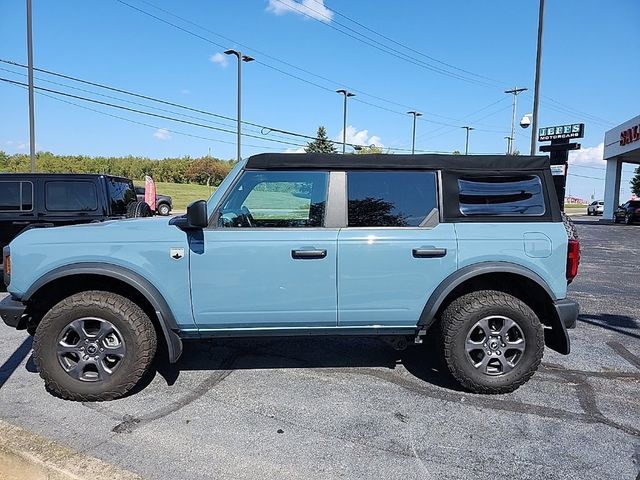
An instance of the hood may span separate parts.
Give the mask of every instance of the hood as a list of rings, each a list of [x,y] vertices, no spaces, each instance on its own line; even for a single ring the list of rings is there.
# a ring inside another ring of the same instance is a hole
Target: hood
[[[18,249],[23,244],[47,246],[53,244],[93,243],[97,244],[110,243],[129,243],[150,242],[159,240],[170,241],[184,240],[186,234],[176,227],[169,224],[171,217],[153,217],[149,218],[137,218],[54,227],[32,228],[27,230],[14,239],[10,244],[12,249]]]

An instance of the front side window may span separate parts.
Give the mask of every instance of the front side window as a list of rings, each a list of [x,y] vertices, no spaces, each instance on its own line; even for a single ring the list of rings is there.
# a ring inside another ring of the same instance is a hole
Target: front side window
[[[320,227],[323,225],[327,195],[328,173],[315,171],[246,171],[226,199],[218,214],[218,227],[273,228]]]
[[[106,178],[109,190],[112,214],[117,215],[122,215],[126,214],[128,204],[136,200],[137,198],[136,193],[131,182],[126,180],[111,178]]]
[[[427,171],[348,171],[347,175],[348,191],[348,227],[413,227],[420,226],[430,212],[437,208],[437,190],[436,173]]]
[[[524,175],[520,176],[491,176],[463,177],[458,180],[460,212],[466,216],[538,216],[545,214],[545,203],[542,185],[540,178],[534,175]]]
[[[51,181],[46,183],[45,188],[45,201],[46,209],[50,211],[79,211],[81,212],[97,210],[97,193],[95,183],[90,181]]]

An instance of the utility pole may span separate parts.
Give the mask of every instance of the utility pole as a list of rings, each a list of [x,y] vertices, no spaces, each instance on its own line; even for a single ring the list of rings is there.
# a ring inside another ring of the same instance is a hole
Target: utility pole
[[[540,0],[539,7],[538,30],[537,46],[536,65],[534,92],[534,101],[532,119],[531,143],[530,154],[532,156],[536,154],[536,145],[538,117],[539,95],[541,68],[543,41],[543,30],[544,10],[545,0]]]
[[[469,132],[473,130],[474,130],[474,128],[469,126],[464,126],[460,128],[462,128],[466,130],[465,152],[465,155],[468,155],[469,137]]]
[[[345,89],[340,89],[335,92],[344,96],[343,117],[343,130],[342,153],[345,154],[346,150],[346,140],[347,118],[347,99],[356,95],[350,92]]]
[[[522,88],[514,87],[514,89],[505,91],[504,93],[513,95],[512,112],[511,138],[511,147],[508,153],[512,155],[515,150],[515,124],[516,120],[517,100],[517,96],[518,94],[528,90],[527,88]]]
[[[415,154],[416,131],[416,121],[417,117],[422,116],[422,114],[416,111],[410,111],[406,113],[413,115],[413,123],[412,144],[412,155]]]
[[[27,0],[27,39],[28,61],[28,87],[29,119],[30,141],[30,150],[31,172],[35,174],[36,168],[36,155],[35,132],[35,120],[34,97],[33,63],[32,21],[32,0]]]
[[[244,62],[250,62],[254,60],[251,56],[243,55],[240,51],[234,50],[228,50],[223,53],[230,55],[234,55],[237,59],[237,161],[241,161],[241,86],[242,64]]]

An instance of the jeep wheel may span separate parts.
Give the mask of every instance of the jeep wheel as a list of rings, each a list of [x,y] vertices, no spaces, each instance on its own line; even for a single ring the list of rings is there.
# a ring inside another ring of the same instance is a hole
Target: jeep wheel
[[[64,399],[80,401],[99,401],[115,399],[124,395],[135,386],[151,364],[156,351],[157,340],[153,324],[139,306],[124,297],[110,292],[89,291],[75,294],[61,301],[48,312],[37,327],[33,347],[33,358],[47,389],[54,394]]]
[[[170,210],[171,210],[168,204],[164,203],[162,203],[157,207],[157,211],[159,215],[163,216],[167,216],[170,214]]]
[[[526,382],[536,371],[543,357],[544,343],[543,329],[537,316],[524,302],[510,295],[496,291],[479,291],[462,296],[449,305],[442,316],[442,327],[445,356],[448,367],[454,377],[466,388],[476,393],[486,393],[491,394],[512,392]]]

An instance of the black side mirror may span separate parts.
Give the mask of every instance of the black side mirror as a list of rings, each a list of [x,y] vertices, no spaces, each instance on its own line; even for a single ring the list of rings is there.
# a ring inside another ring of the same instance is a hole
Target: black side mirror
[[[174,225],[184,230],[194,230],[206,228],[208,224],[207,202],[204,200],[198,200],[193,202],[188,206],[186,215],[173,218],[170,222],[170,224]]]

